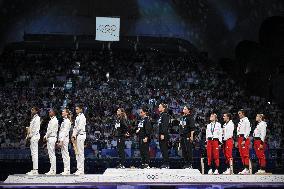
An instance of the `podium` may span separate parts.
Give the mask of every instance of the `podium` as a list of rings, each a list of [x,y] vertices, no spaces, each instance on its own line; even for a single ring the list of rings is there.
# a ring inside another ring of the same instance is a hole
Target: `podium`
[[[284,184],[284,175],[213,175],[201,174],[198,169],[158,169],[154,168],[148,169],[130,169],[132,168],[121,169],[107,168],[103,174],[87,174],[78,176],[74,175],[70,175],[66,176],[58,175],[49,176],[41,174],[35,176],[31,176],[23,174],[19,175],[10,175],[4,182],[4,184],[14,185],[62,185],[66,184],[71,185],[81,185],[85,186],[92,185],[120,185],[124,184],[131,185],[151,185],[155,184],[164,185],[170,184],[171,185],[193,185],[197,184],[210,185],[218,184],[225,185],[231,185],[240,184],[244,185],[253,184],[259,185],[270,184]]]

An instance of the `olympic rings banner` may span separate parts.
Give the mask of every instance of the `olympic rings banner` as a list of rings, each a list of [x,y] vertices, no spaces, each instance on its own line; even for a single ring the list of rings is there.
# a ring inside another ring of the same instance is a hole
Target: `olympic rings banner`
[[[101,17],[96,17],[96,40],[103,41],[119,41],[120,22],[120,18]]]

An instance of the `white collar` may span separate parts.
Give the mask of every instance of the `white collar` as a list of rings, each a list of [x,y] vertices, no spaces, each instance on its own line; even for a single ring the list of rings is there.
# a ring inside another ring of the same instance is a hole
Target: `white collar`
[[[266,123],[266,122],[262,120],[262,122],[261,120],[258,124]]]
[[[229,121],[224,124],[226,125],[228,124],[233,121],[231,120],[229,120]]]
[[[249,118],[246,117],[244,117],[239,120],[243,120],[241,121],[246,120]]]

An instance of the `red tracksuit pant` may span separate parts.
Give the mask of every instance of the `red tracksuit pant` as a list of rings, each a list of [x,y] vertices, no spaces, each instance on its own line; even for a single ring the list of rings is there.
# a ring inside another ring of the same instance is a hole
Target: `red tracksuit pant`
[[[239,137],[238,140],[238,145],[239,151],[242,161],[243,165],[248,168],[249,166],[249,150],[250,140],[248,137],[245,141],[245,144],[242,146],[241,144],[244,139],[244,137]]]
[[[220,163],[219,160],[219,141],[217,140],[208,140],[207,143],[207,154],[208,162],[208,166],[211,166],[212,156],[213,158],[214,159],[216,168],[218,168]]]
[[[232,159],[233,141],[233,139],[231,138],[229,139],[228,139],[224,142],[223,151],[226,161],[226,164],[229,165],[230,161],[230,159]]]
[[[256,153],[257,159],[258,157],[259,164],[262,169],[264,169],[266,165],[266,160],[264,150],[264,146],[261,150],[259,147],[262,142],[261,140],[254,140],[254,149]]]

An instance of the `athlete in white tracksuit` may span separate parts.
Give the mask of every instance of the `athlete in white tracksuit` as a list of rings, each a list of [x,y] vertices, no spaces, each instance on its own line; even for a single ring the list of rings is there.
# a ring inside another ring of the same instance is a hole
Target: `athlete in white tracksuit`
[[[76,156],[77,164],[77,171],[73,174],[77,175],[81,175],[84,174],[84,144],[86,137],[85,127],[86,125],[86,119],[83,113],[83,106],[79,105],[77,107],[76,105],[76,110],[77,116],[75,121],[75,125],[73,129],[72,137],[72,141],[76,140],[77,141],[77,145],[78,153]]]
[[[29,172],[26,174],[31,175],[37,175],[38,173],[38,142],[40,138],[39,129],[40,131],[40,118],[38,114],[39,113],[39,109],[37,107],[33,107],[31,110],[32,119],[30,123],[30,125],[27,129],[29,130],[29,133],[28,138],[30,138],[30,147],[32,159],[33,165],[33,169]]]
[[[68,149],[69,139],[69,134],[71,126],[71,119],[70,112],[68,109],[64,109],[62,112],[63,121],[61,124],[60,128],[58,141],[61,148],[61,152],[63,160],[64,166],[64,171],[60,174],[65,175],[69,175],[70,173],[70,158]]]
[[[53,111],[52,108],[49,112],[50,120],[48,124],[46,135],[45,134],[44,138],[47,142],[48,156],[49,154],[50,164],[51,164],[50,171],[45,174],[47,175],[55,175],[56,173],[56,161],[55,150],[55,146],[57,139],[58,125],[58,121],[55,115],[54,109]]]

